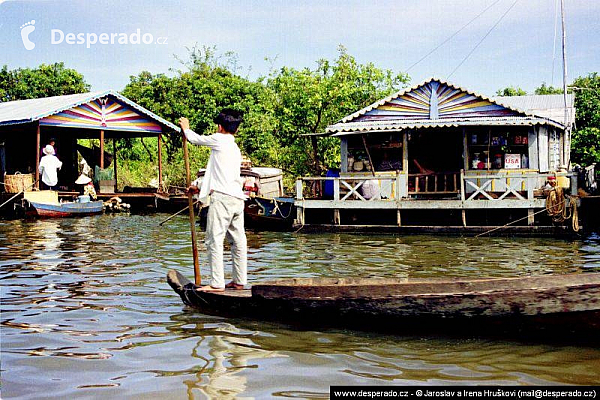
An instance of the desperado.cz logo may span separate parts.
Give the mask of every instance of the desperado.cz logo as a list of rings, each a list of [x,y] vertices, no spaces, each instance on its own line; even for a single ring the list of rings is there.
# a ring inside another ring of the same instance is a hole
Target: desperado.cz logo
[[[138,28],[135,32],[131,33],[115,32],[105,33],[81,32],[77,33],[69,32],[65,33],[62,29],[51,29],[50,36],[50,44],[55,45],[65,44],[70,45],[85,45],[88,49],[97,44],[104,45],[141,45],[139,44],[149,45],[153,44],[164,45],[168,44],[168,37],[158,37],[155,39],[151,33],[144,33]],[[23,44],[26,50],[33,50],[35,45],[28,36],[35,30],[35,20],[26,23],[21,26],[21,36]]]

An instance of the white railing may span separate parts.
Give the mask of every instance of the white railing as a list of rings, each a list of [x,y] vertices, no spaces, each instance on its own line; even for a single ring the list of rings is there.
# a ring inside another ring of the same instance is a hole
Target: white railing
[[[568,186],[576,187],[576,174],[572,173],[539,173],[528,171],[517,171],[494,173],[483,173],[468,171],[465,173],[463,169],[460,176],[461,186],[461,199],[464,201],[482,200],[500,201],[505,199],[530,200],[534,199],[534,190],[542,187],[550,176],[557,179],[557,184],[564,184]],[[567,179],[567,183],[562,181]]]
[[[367,202],[378,201],[394,201],[406,196],[406,177],[403,173],[393,175],[360,176],[346,177],[305,177],[299,178],[296,182],[296,200],[309,199],[318,199],[333,200],[337,202],[354,200]],[[331,182],[332,193],[328,199],[324,195],[326,182]],[[371,196],[367,195],[364,186],[367,181],[371,184],[369,189]]]
[[[369,202],[382,201],[387,202],[400,200],[416,194],[440,194],[455,193],[460,195],[460,199],[464,202],[469,201],[486,200],[497,201],[514,199],[519,200],[532,200],[534,196],[534,190],[541,188],[549,177],[556,177],[559,184],[566,184],[560,180],[570,180],[571,187],[576,187],[576,173],[538,173],[526,171],[519,173],[515,171],[494,173],[463,171],[458,174],[453,173],[424,176],[416,175],[408,175],[400,173],[387,175],[340,177],[300,177],[296,182],[296,200],[332,200],[336,202],[345,202],[352,201]],[[332,191],[328,197],[323,195],[326,182],[332,182],[329,187]],[[365,190],[365,184],[371,180],[369,190]],[[372,189],[376,183],[377,191]],[[371,196],[366,195],[370,192]]]

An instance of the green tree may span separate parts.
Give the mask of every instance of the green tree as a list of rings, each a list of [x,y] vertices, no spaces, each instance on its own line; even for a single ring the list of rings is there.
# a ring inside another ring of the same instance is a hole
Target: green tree
[[[308,138],[305,134],[324,131],[326,126],[386,95],[396,90],[408,80],[405,75],[394,75],[391,71],[378,69],[372,64],[361,65],[340,46],[338,58],[332,62],[325,60],[318,60],[316,68],[299,70],[283,67],[254,82],[237,74],[237,58],[231,52],[217,57],[215,48],[203,47],[190,49],[189,59],[183,62],[183,70],[174,71],[173,78],[163,74],[153,75],[146,71],[132,77],[122,93],[126,96],[168,120],[175,122],[181,116],[188,116],[192,129],[200,133],[214,132],[215,127],[212,121],[221,108],[230,107],[244,112],[244,121],[236,138],[242,149],[256,165],[274,166],[296,176],[310,172],[321,173],[321,159],[328,165],[339,165],[339,141],[334,138]],[[166,149],[169,168],[182,163],[180,134],[176,133],[167,138]],[[193,146],[189,151],[194,167],[204,165],[208,152]],[[139,151],[139,146],[130,146],[133,151]]]
[[[330,137],[306,136],[324,131],[327,125],[334,123],[343,117],[395,91],[408,82],[407,75],[395,74],[390,70],[383,70],[376,67],[371,63],[359,64],[341,45],[338,50],[338,57],[333,62],[323,59],[319,60],[314,69],[306,68],[300,70],[284,67],[277,71],[273,71],[265,82],[273,97],[274,116],[276,125],[275,135],[283,147],[282,161],[298,175],[310,172],[319,175],[322,171],[322,161],[327,166],[340,165],[339,140]]]
[[[51,64],[42,64],[35,68],[21,68],[10,70],[5,64],[0,71],[0,102],[46,97],[79,93],[83,93],[89,91],[90,87],[85,81],[83,75],[73,69],[65,68],[63,62]]]
[[[523,96],[528,95],[526,91],[518,87],[514,87],[510,86],[503,89],[500,89],[496,91],[496,95],[499,96]]]
[[[214,118],[222,108],[229,107],[243,112],[245,120],[236,138],[242,150],[248,153],[255,164],[270,165],[277,165],[278,144],[273,135],[273,114],[270,108],[270,96],[266,87],[261,82],[253,82],[234,73],[236,66],[235,56],[229,53],[222,57],[215,56],[214,48],[202,47],[195,47],[190,50],[189,61],[183,62],[185,69],[174,71],[174,77],[168,77],[164,74],[153,75],[148,72],[143,72],[136,76],[132,76],[129,83],[122,92],[126,96],[175,124],[180,116],[187,116],[190,120],[191,128],[199,133],[210,133],[215,131]],[[183,164],[181,153],[181,134],[173,131],[165,140],[168,168],[180,168]],[[190,157],[193,168],[204,167],[208,157],[208,151],[204,148],[190,146]],[[180,185],[183,179],[182,175],[172,179]]]
[[[557,94],[561,94],[563,93],[563,89],[562,88],[558,88],[551,86],[547,86],[545,82],[543,82],[541,86],[537,88],[536,88],[534,93],[537,95],[546,95]]]
[[[587,165],[600,162],[600,77],[596,71],[587,75],[576,78],[570,87],[575,91],[576,123],[576,129],[572,135],[572,162]]]

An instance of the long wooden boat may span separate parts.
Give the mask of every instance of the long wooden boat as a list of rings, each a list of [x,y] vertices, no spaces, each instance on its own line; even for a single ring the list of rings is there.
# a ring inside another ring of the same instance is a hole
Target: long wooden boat
[[[103,201],[78,202],[50,203],[42,203],[31,201],[29,201],[30,209],[27,214],[31,216],[36,216],[44,218],[55,218],[81,216],[92,215],[103,213]]]
[[[455,334],[515,335],[520,338],[561,338],[578,341],[598,339],[600,332],[600,273],[589,273],[508,278],[470,279],[372,279],[320,278],[290,279],[256,284],[250,289],[219,292],[200,292],[195,285],[178,272],[171,269],[167,276],[168,283],[188,306],[194,307],[207,314],[268,320],[319,327],[334,326],[387,331],[404,334],[420,333]]]

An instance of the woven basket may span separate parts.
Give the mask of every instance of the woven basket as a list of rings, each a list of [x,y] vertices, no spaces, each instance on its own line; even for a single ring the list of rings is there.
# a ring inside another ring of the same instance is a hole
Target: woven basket
[[[13,175],[6,175],[4,180],[6,192],[11,193],[18,193],[26,190],[31,188],[33,184],[33,174],[22,174],[18,172]]]

